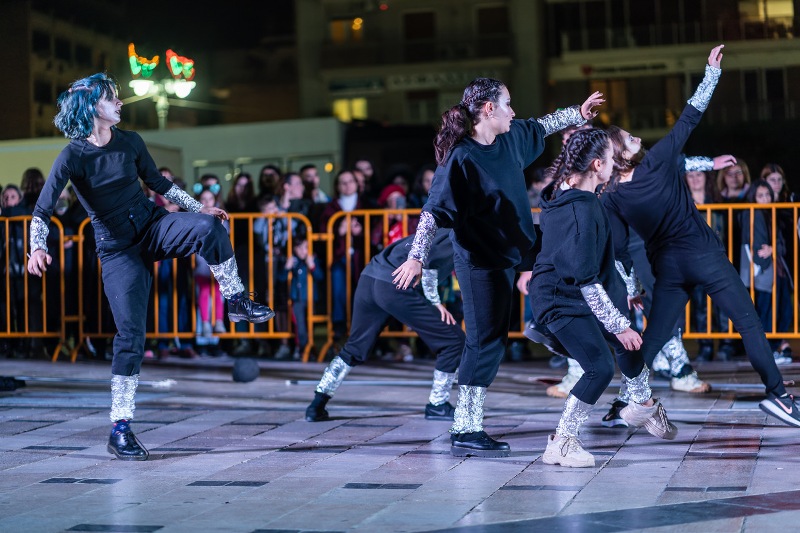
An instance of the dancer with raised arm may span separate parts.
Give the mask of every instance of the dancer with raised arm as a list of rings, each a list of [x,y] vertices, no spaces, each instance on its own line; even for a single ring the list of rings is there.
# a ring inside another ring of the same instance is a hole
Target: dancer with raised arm
[[[48,223],[59,195],[68,182],[72,183],[80,201],[90,216],[95,233],[105,290],[117,328],[111,371],[112,405],[110,415],[113,426],[106,449],[122,460],[146,460],[149,454],[130,429],[135,407],[135,394],[144,353],[148,299],[152,282],[151,263],[165,259],[199,254],[207,261],[223,295],[228,301],[228,316],[231,321],[265,322],[275,315],[271,309],[250,299],[240,278],[228,235],[220,221],[229,219],[227,213],[216,207],[205,207],[160,174],[141,137],[135,133],[117,128],[122,106],[116,82],[105,74],[99,73],[74,82],[57,100],[59,111],[53,122],[70,141],[57,158],[36,204],[31,224],[28,272],[41,277],[52,260],[47,248]],[[139,184],[139,177],[152,190],[184,208],[191,213],[169,213],[148,200]]]
[[[777,367],[757,313],[736,269],[729,261],[722,243],[695,206],[688,189],[683,182],[679,155],[689,135],[699,122],[710,101],[714,89],[720,76],[723,44],[711,50],[703,80],[668,135],[645,152],[640,139],[615,126],[607,130],[614,146],[619,185],[602,196],[612,223],[628,225],[645,241],[648,258],[655,276],[655,283],[648,325],[644,332],[642,352],[646,364],[651,367],[656,354],[670,337],[675,323],[689,300],[688,289],[700,284],[716,305],[729,316],[744,342],[747,354],[753,367],[759,374],[766,388],[767,398],[760,403],[761,409],[789,425],[800,427],[800,413],[793,397],[786,392],[781,374]],[[619,412],[628,421],[630,405]]]
[[[508,443],[495,441],[483,430],[484,406],[487,390],[496,376],[507,342],[515,272],[532,269],[535,234],[523,172],[543,151],[546,136],[573,124],[581,124],[595,116],[594,107],[604,102],[600,93],[594,93],[580,106],[573,106],[538,119],[515,120],[508,89],[501,81],[478,77],[464,90],[462,101],[443,113],[441,127],[434,144],[438,165],[407,261],[394,272],[394,282],[401,290],[418,281],[422,267],[427,262],[430,244],[438,227],[452,227],[455,269],[462,293],[466,342],[459,369],[459,394],[451,436],[451,454],[458,456],[504,457],[510,454]]]

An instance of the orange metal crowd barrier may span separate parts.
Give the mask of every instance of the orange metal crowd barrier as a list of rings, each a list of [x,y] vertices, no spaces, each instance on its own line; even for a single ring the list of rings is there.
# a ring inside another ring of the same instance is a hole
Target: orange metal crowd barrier
[[[308,343],[301,358],[306,362],[314,350],[318,361],[324,360],[337,339],[333,333],[338,329],[349,332],[352,314],[352,297],[359,274],[373,256],[389,244],[390,238],[400,238],[414,233],[419,215],[419,209],[361,210],[336,213],[329,219],[324,233],[313,233],[310,221],[301,214],[231,214],[230,234],[240,272],[247,290],[259,293],[258,299],[277,311],[276,318],[264,324],[230,324],[227,331],[213,334],[221,339],[292,339],[296,334],[291,326],[292,303],[288,296],[290,276],[286,282],[278,282],[276,272],[293,253],[293,244],[298,235],[306,235],[311,253],[316,252],[318,268],[325,268],[325,308],[314,305],[315,283],[312,277],[308,279],[306,317]],[[55,262],[42,280],[28,274],[23,265],[16,264],[28,251],[30,216],[0,218],[2,280],[2,309],[0,315],[0,340],[18,341],[31,338],[52,339],[55,346],[51,360],[56,361],[68,339],[74,340],[70,355],[73,363],[89,338],[113,338],[115,329],[108,304],[104,296],[99,262],[95,254],[92,227],[87,218],[73,235],[66,235],[60,222],[53,217],[49,248]],[[147,339],[192,339],[197,335],[198,325],[194,278],[190,274],[195,266],[195,257],[154,265],[153,302],[148,318]],[[709,224],[719,232],[732,262],[739,260],[738,244],[744,235],[738,224],[745,211],[751,221],[762,212],[770,230],[771,242],[776,244],[781,230],[792,238],[788,245],[788,273],[793,281],[798,279],[798,204],[779,204],[713,204],[698,206]],[[691,339],[720,339],[738,337],[730,323],[727,328],[714,325],[715,308],[706,296],[707,327],[702,332],[692,327],[692,304],[687,306],[684,338]],[[770,339],[800,339],[798,327],[798,287],[791,283],[793,319],[790,331],[776,332],[778,317],[773,312]],[[522,339],[525,322],[526,297],[520,295],[518,328],[508,333],[511,339]],[[384,329],[382,337],[414,337],[416,333],[404,326]],[[334,295],[334,273],[337,268],[343,279],[346,298],[340,303]],[[314,330],[317,325],[325,325],[327,338],[319,349],[314,345]],[[777,304],[777,269],[774,269],[772,308]],[[756,296],[753,280],[755,269],[750,266],[751,298]],[[335,317],[334,306],[343,304],[343,316]],[[778,247],[772,245],[772,261],[778,261]],[[158,276],[162,268],[170,268],[169,276]],[[183,316],[175,311],[182,306],[189,310]],[[215,300],[211,298],[211,317],[215,312]],[[754,233],[751,223],[749,238],[753,241]],[[159,284],[168,283],[168,294]],[[70,262],[64,261],[71,248]]]

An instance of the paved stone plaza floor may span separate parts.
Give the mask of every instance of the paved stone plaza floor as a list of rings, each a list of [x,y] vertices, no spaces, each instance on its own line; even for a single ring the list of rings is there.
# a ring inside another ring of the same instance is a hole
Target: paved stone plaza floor
[[[504,364],[488,395],[485,424],[490,435],[510,442],[512,457],[500,459],[456,458],[449,454],[448,422],[426,421],[422,415],[433,369],[431,361],[374,364],[355,368],[329,405],[332,421],[308,424],[302,417],[324,365],[263,361],[259,379],[245,384],[232,382],[230,363],[205,360],[145,365],[141,380],[176,380],[167,391],[141,384],[133,429],[152,454],[147,462],[120,462],[106,452],[109,407],[108,364],[5,360],[0,361],[1,375],[67,377],[101,381],[68,383],[29,382],[26,388],[0,394],[0,532],[114,531],[127,532],[398,532],[402,531],[537,532],[691,531],[695,532],[800,531],[800,430],[781,425],[757,409],[764,391],[747,363],[707,363],[699,369],[715,391],[701,397],[670,391],[663,381],[653,385],[680,431],[675,442],[660,441],[642,430],[603,428],[599,422],[617,390],[614,384],[601,399],[581,438],[597,459],[595,468],[572,469],[542,464],[541,455],[559,417],[563,401],[548,397],[538,377],[562,375],[542,361]],[[800,375],[800,364],[782,367],[787,380]]]

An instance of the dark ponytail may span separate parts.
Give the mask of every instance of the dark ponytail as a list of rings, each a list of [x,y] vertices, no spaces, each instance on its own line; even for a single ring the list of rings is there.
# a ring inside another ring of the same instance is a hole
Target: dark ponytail
[[[480,110],[487,101],[498,102],[504,84],[497,80],[489,78],[476,78],[465,88],[461,102],[442,113],[442,124],[434,142],[436,161],[439,165],[444,163],[453,147],[466,136],[472,134],[475,125],[481,121]]]
[[[605,131],[595,128],[591,128],[573,133],[559,155],[547,171],[552,172],[554,182],[552,198],[557,195],[562,184],[569,176],[585,174],[589,171],[592,163],[596,159],[604,159],[606,151],[609,147],[609,138]]]

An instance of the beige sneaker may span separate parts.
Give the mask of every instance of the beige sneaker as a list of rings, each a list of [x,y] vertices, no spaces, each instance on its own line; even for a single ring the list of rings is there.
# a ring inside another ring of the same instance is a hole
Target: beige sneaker
[[[584,371],[576,361],[570,358],[568,361],[568,371],[560,383],[551,386],[546,389],[546,395],[557,398],[567,398],[573,387],[580,379],[583,375]]]
[[[548,443],[542,459],[545,464],[557,465],[580,468],[585,467],[595,467],[595,461],[594,456],[582,448],[581,444],[577,437],[570,437],[551,434],[548,437]]]
[[[659,399],[654,398],[654,405],[649,407],[632,402],[620,411],[620,415],[630,426],[643,427],[651,434],[657,437],[668,440],[673,440],[677,435],[677,427],[669,421],[665,410]]]
[[[696,394],[703,394],[711,391],[711,386],[699,378],[695,370],[693,372],[682,377],[678,378],[672,378],[670,385],[673,390],[678,391]]]

